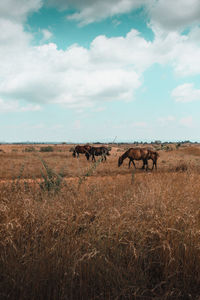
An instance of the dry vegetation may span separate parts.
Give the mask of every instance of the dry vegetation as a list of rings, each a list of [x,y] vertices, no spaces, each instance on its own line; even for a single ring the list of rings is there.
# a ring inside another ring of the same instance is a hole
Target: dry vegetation
[[[0,258],[0,299],[38,299],[70,299],[200,299],[200,153],[200,147],[187,147],[172,151],[160,151],[160,157],[158,161],[158,171],[146,172],[140,170],[128,169],[128,160],[118,169],[117,160],[126,147],[113,146],[108,162],[94,164],[86,161],[85,156],[75,159],[69,151],[70,145],[54,146],[54,151],[50,153],[37,152],[41,146],[35,146],[35,152],[24,152],[25,146],[0,146],[6,152],[0,154]],[[141,166],[142,162],[136,162],[137,166]],[[61,176],[55,176],[60,172]]]

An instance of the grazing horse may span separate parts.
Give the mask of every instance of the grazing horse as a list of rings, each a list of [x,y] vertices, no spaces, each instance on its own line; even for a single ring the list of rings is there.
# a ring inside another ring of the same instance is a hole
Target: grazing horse
[[[90,148],[89,152],[92,157],[92,161],[96,161],[95,156],[102,156],[102,160],[104,159],[105,162],[106,160],[106,156],[109,156],[110,155],[109,150],[109,149],[103,146],[99,147],[91,147],[91,150]]]
[[[130,167],[131,161],[136,169],[136,166],[134,162],[134,160],[142,160],[143,162],[143,167],[141,168],[144,168],[146,164],[146,171],[148,168],[148,164],[149,150],[144,148],[129,148],[123,155],[119,157],[118,162],[118,166],[119,168],[122,164],[124,159],[129,158],[129,169]]]
[[[72,155],[74,156],[72,157],[76,157],[79,158],[79,154],[85,154],[85,155],[87,159],[88,160],[89,160],[90,154],[89,154],[91,147],[90,145],[82,145],[84,146],[77,145],[74,150]]]

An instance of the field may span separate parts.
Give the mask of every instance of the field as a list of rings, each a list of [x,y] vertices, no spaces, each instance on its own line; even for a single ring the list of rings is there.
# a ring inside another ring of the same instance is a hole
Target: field
[[[128,160],[125,160],[121,167],[117,165],[118,157],[132,145],[121,145],[113,144],[111,153],[106,162],[89,163],[83,155],[78,159],[73,157],[70,151],[71,145],[50,145],[52,152],[39,151],[45,145],[0,145],[0,162],[0,299],[56,299],[168,299],[200,299],[200,144],[189,144],[178,147],[172,145],[168,151],[159,149],[158,171],[141,171],[142,162],[136,162],[137,168],[128,168]]]

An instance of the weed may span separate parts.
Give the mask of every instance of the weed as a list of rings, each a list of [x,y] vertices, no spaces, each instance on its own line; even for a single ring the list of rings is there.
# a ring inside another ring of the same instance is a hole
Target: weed
[[[41,158],[40,159],[40,160],[45,170],[45,172],[44,173],[41,169],[42,180],[43,178],[42,182],[39,182],[39,185],[42,190],[50,192],[51,191],[55,192],[56,193],[60,191],[62,186],[64,176],[63,174],[63,170],[62,170],[57,174],[54,170],[49,167],[45,161]]]

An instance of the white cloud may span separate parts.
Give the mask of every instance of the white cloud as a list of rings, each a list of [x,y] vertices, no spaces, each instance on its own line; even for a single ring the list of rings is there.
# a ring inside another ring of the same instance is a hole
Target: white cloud
[[[145,40],[140,34],[137,30],[131,30],[124,39],[123,37],[108,38],[104,36],[99,36],[92,42],[91,47],[91,57],[97,64],[102,65],[107,65],[110,67],[114,67],[117,65],[121,66],[125,66],[129,68],[129,70],[133,70],[141,72],[145,70],[149,66],[152,64],[152,60],[155,60],[152,47],[152,43]]]
[[[146,122],[134,122],[130,124],[130,126],[130,127],[139,129],[140,127],[142,129],[147,127],[148,126]],[[128,126],[126,127],[129,127],[129,124]]]
[[[200,73],[200,46],[199,42],[200,32],[200,28],[194,28],[187,37],[175,32],[170,32],[164,35],[157,32],[156,33],[154,41],[147,41],[135,30],[131,30],[126,37],[107,38],[104,36],[99,36],[92,42],[91,47],[93,58],[98,62],[102,64],[107,64],[111,66],[113,64],[126,65],[138,72],[142,72],[155,63],[164,65],[167,64],[171,64],[178,76],[182,76],[195,75]]]
[[[43,41],[47,41],[48,40],[52,37],[52,33],[47,29],[42,29],[41,31],[43,35]]]
[[[56,124],[50,127],[49,126],[47,127],[53,130],[57,130],[58,128],[58,130],[64,128],[65,128],[63,124]]]
[[[12,98],[25,100],[34,103],[53,102],[55,103],[66,104],[71,107],[81,107],[92,106],[97,102],[116,100],[120,100],[129,101],[133,99],[135,90],[140,86],[140,77],[134,70],[128,69],[125,65],[116,63],[113,66],[105,64],[99,64],[98,60],[95,56],[95,50],[88,50],[75,45],[65,51],[57,49],[55,44],[50,43],[39,47],[33,47],[26,45],[23,49],[22,53],[17,56],[12,56],[4,50],[4,61],[0,62],[1,70],[2,79],[0,82],[0,95],[6,99],[12,99]],[[26,36],[21,32],[22,40],[26,41]]]
[[[106,110],[106,108],[104,107],[95,107],[97,108],[93,109],[93,112],[101,112]]]
[[[28,111],[40,111],[42,109],[40,105],[37,104],[35,105],[30,104],[19,108],[19,111],[25,112]]]
[[[135,30],[131,30],[126,37],[120,37],[108,38],[104,36],[98,36],[91,44],[90,50],[77,45],[73,45],[66,50],[58,50],[56,45],[52,43],[36,47],[30,45],[31,38],[30,34],[25,33],[21,25],[14,26],[11,21],[2,21],[2,25],[7,29],[7,34],[1,36],[0,40],[4,41],[0,47],[0,55],[5,58],[0,61],[0,95],[4,100],[15,99],[27,101],[31,103],[58,103],[79,109],[79,108],[90,107],[101,104],[106,101],[119,101],[117,100],[129,101],[133,100],[135,92],[141,85],[143,72],[149,67],[155,63],[166,64],[171,63],[178,74],[196,74],[200,73],[200,64],[189,64],[190,60],[198,61],[200,56],[200,47],[194,41],[192,37],[188,37],[182,36],[177,33],[170,33],[166,36],[156,36],[154,41],[147,41]],[[190,49],[188,56],[184,49]]]
[[[0,97],[5,101],[26,101],[34,106],[43,103],[57,103],[78,109],[88,107],[103,106],[106,101],[130,101],[134,99],[135,92],[142,85],[142,75],[145,70],[155,63],[164,65],[171,64],[178,76],[200,74],[200,47],[199,42],[200,28],[194,28],[187,37],[175,32],[164,34],[160,31],[156,31],[154,41],[146,41],[137,30],[132,30],[124,37],[118,37],[108,38],[104,36],[99,36],[95,38],[88,49],[74,44],[66,50],[58,50],[56,44],[52,43],[35,47],[31,46],[32,35],[24,31],[23,25],[15,22],[15,16],[8,15],[8,7],[14,3],[10,0],[7,7],[4,3],[4,18],[0,19],[0,26],[2,30],[0,37],[0,57],[4,57],[0,61]],[[112,6],[113,15],[123,6],[122,12],[138,6],[141,1],[117,0],[115,7],[113,2],[98,1],[90,2],[89,0],[85,2],[79,1],[75,2],[83,10],[88,7],[89,3],[93,3],[91,9],[96,5],[101,5],[107,9]],[[21,3],[23,10],[19,15],[19,19],[40,7],[41,1],[30,1],[30,6],[21,0],[15,3]],[[44,29],[43,34],[46,40],[51,37],[51,31]],[[198,90],[192,89],[192,99],[197,98]],[[177,90],[173,96],[177,97]],[[191,88],[187,92],[191,94]]]
[[[62,10],[65,10],[71,8],[78,10],[67,18],[76,21],[81,25],[85,25],[94,22],[99,21],[108,17],[111,17],[120,14],[127,13],[142,6],[149,1],[145,0],[90,0],[67,0],[69,1],[61,0],[48,0],[47,3],[56,7]]]
[[[192,128],[194,125],[192,116],[187,116],[189,117],[185,117],[181,119],[179,123],[183,126],[186,127]]]
[[[80,4],[80,12],[72,14],[72,15],[67,18],[73,20],[79,21],[80,25],[84,25],[97,21],[104,19],[104,18],[113,16],[117,14],[120,14],[129,12],[134,9],[139,8],[141,5],[141,1],[137,0],[113,0],[109,1],[105,0],[100,0],[96,1],[88,1],[87,5],[81,6],[79,0],[78,7]]]
[[[200,89],[195,89],[193,84],[191,83],[186,83],[182,85],[180,85],[173,90],[172,93],[172,97],[176,100],[174,101],[181,102],[190,102],[200,100]]]
[[[41,110],[41,106],[39,105],[35,105],[29,104],[24,106],[20,106],[19,102],[17,101],[5,101],[1,99],[0,100],[0,113],[11,112],[20,112],[33,111],[37,111]]]
[[[127,129],[125,130],[129,129],[133,130],[134,127],[135,130],[139,130],[149,128],[149,124],[147,124],[147,123],[143,121],[132,122],[128,121],[130,122],[121,122],[120,124],[116,124],[112,125],[112,128],[117,129]]]
[[[79,120],[75,120],[73,124],[73,129],[78,130],[80,130],[82,126],[81,125],[81,121]]]
[[[171,115],[168,116],[164,117],[162,117],[158,118],[158,122],[163,126],[165,126],[175,121],[175,117]]]
[[[159,0],[154,2],[154,5],[149,6],[149,10],[151,19],[151,23],[153,26],[160,27],[165,30],[182,30],[187,27],[196,24],[200,21],[200,0],[175,0],[177,1],[171,0]]]
[[[27,130],[31,129],[38,130],[45,129],[47,126],[43,123],[38,123],[40,124],[30,125],[26,124],[26,128]]]
[[[38,10],[42,5],[42,0],[3,0],[1,1],[0,2],[0,18],[8,19],[19,22],[23,21],[26,19],[27,15]],[[2,29],[1,32],[2,34]]]
[[[120,25],[121,23],[121,21],[117,19],[113,19],[115,20],[112,20],[112,24],[116,27]]]
[[[128,13],[143,6],[146,12],[149,16],[151,20],[151,26],[162,29],[167,31],[172,30],[182,30],[187,27],[196,24],[200,21],[200,0],[175,0],[127,0],[81,0],[48,0],[46,4],[54,6],[62,10],[75,9],[76,12],[67,17],[72,20],[76,20],[81,25],[86,25],[93,22],[99,21],[103,19],[121,14]]]

